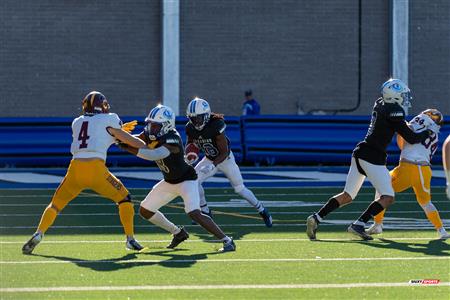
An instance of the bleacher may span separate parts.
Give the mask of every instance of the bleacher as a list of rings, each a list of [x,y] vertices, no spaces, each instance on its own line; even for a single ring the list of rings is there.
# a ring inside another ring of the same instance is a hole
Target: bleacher
[[[265,115],[248,117],[226,117],[227,127],[226,133],[231,142],[231,147],[238,163],[257,165],[289,164],[294,165],[338,165],[348,164],[350,154],[357,142],[364,138],[369,122],[369,116],[316,116]],[[71,130],[72,118],[0,118],[0,167],[34,167],[67,166],[71,158],[70,145],[72,141]],[[108,153],[108,164],[115,166],[145,165],[149,163],[120,150],[113,145]],[[434,163],[441,164],[441,148],[444,138],[450,133],[450,129],[444,126],[441,130],[441,137],[438,149],[433,159]],[[388,149],[389,157],[389,163],[393,164],[398,161],[399,151],[393,140]],[[177,129],[185,141],[184,126],[188,120],[184,117],[178,117],[176,123]],[[142,118],[125,117],[124,122]],[[139,124],[135,132],[142,130],[143,124]]]

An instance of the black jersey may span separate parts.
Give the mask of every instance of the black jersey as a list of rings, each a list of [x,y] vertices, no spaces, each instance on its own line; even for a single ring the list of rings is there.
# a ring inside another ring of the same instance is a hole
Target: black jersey
[[[159,138],[155,141],[151,141],[148,137],[148,133],[145,131],[145,140],[150,148],[156,148],[165,144],[168,144],[174,146],[179,147],[179,153],[172,153],[167,157],[163,159],[155,161],[159,168],[163,172],[164,180],[169,183],[174,184],[180,183],[184,181],[197,179],[197,174],[194,168],[186,163],[184,159],[184,152],[182,140],[178,132],[174,129],[163,136]]]
[[[207,123],[202,130],[196,130],[192,123],[187,123],[186,128],[186,134],[203,151],[208,159],[213,160],[220,154],[219,149],[216,142],[215,137],[225,132],[226,125],[224,119],[219,117],[212,115],[210,119]],[[227,136],[228,146],[227,148],[228,154],[230,153],[230,142]]]
[[[413,144],[420,142],[428,137],[429,133],[426,131],[419,133],[414,133],[407,125],[405,118],[405,113],[402,107],[395,103],[385,103],[381,98],[376,101],[373,109],[371,122],[367,133],[364,140],[357,144],[356,148],[354,149],[353,154],[356,157],[377,165],[385,165],[387,156],[386,149],[392,139],[395,132],[399,133],[408,143]]]

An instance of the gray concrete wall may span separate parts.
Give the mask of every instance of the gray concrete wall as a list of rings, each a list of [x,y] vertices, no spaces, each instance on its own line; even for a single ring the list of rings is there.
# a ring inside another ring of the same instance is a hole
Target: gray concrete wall
[[[0,5],[0,78],[1,86],[0,90],[1,116],[71,116],[79,114],[82,98],[91,90],[101,90],[110,101],[113,109],[123,115],[145,115],[161,96],[160,89],[160,48],[161,14],[160,1],[130,0],[126,1],[48,0],[1,0]]]
[[[383,0],[358,1],[352,0],[180,0],[181,4],[181,62],[181,114],[193,96],[201,96],[210,101],[214,110],[230,115],[240,115],[244,89],[252,88],[265,114],[296,114],[298,102],[304,110],[352,108],[361,97],[361,108],[349,114],[368,114],[379,91],[380,84],[389,77],[389,1]],[[144,115],[161,97],[161,24],[162,8],[160,0],[74,0],[1,0],[0,5],[0,92],[1,116],[73,116],[78,114],[81,98],[92,89],[100,90],[109,98],[114,110],[123,115]],[[450,25],[450,3],[446,0],[410,0],[410,84],[414,97],[412,114],[432,105],[450,115]]]

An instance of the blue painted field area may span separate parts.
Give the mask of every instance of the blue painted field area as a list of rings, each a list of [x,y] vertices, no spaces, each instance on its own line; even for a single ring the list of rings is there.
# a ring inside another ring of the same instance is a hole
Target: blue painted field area
[[[250,187],[296,187],[319,186],[343,186],[347,175],[348,167],[243,167],[241,170],[246,185]],[[0,189],[9,188],[19,189],[36,188],[56,188],[63,178],[66,171],[65,169],[4,169],[0,170]],[[110,170],[129,188],[150,188],[162,178],[161,172],[156,168],[111,168]],[[229,183],[227,179],[223,174],[219,173],[205,183],[205,187],[229,187]],[[437,166],[433,172],[432,186],[445,186],[445,177],[441,166]],[[370,185],[367,181],[364,185]]]

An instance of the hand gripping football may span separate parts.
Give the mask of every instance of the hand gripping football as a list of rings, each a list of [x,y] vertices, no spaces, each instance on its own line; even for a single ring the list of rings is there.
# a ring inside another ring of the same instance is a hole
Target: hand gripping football
[[[197,145],[193,143],[188,143],[185,149],[185,156],[186,162],[192,165],[193,164],[197,161],[199,157],[198,155],[200,151],[200,150]]]

